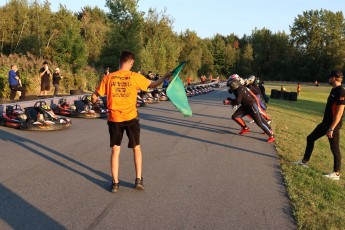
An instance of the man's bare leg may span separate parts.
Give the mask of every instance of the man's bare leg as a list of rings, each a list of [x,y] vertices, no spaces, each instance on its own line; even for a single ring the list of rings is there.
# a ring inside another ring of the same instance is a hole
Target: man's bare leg
[[[111,169],[113,180],[113,182],[118,183],[119,183],[119,162],[120,150],[120,146],[115,145],[112,147],[111,164]]]

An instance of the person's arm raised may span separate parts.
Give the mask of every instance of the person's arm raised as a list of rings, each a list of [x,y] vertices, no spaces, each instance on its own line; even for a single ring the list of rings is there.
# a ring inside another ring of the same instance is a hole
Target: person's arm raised
[[[155,88],[161,84],[162,84],[165,79],[171,77],[172,75],[172,74],[170,71],[168,72],[162,77],[155,81],[152,81],[150,85],[149,84],[149,88]]]

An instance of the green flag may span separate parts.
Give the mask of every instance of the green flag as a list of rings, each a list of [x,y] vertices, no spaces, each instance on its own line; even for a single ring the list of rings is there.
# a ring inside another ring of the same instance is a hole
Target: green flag
[[[166,90],[167,95],[176,108],[186,117],[188,117],[192,116],[192,111],[189,105],[184,86],[179,76],[178,75],[181,70],[186,63],[186,61],[180,63],[180,65],[175,68],[172,72],[172,78],[173,78]]]

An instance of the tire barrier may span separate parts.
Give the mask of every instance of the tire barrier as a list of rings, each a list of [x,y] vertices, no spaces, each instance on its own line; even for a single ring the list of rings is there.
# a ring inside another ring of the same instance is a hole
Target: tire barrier
[[[26,100],[38,100],[38,96],[36,95],[25,95],[23,99]]]
[[[272,88],[270,97],[274,99],[288,100],[293,101],[297,101],[297,92],[286,92],[274,89],[273,90]]]
[[[75,90],[70,90],[70,95],[76,95],[83,94],[83,90],[79,89]]]
[[[270,97],[274,99],[277,99],[278,97],[278,93],[279,91],[275,89],[273,89],[272,88]]]
[[[286,100],[290,100],[290,92],[284,92],[283,95],[283,99]]]
[[[292,101],[297,101],[298,94],[296,93],[298,92],[292,92],[291,91],[289,100]]]
[[[278,91],[278,95],[277,99],[284,99],[284,92],[282,91]]]

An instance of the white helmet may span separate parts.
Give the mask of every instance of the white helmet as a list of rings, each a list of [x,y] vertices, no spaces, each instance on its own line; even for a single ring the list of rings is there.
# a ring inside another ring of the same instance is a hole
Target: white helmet
[[[246,80],[246,83],[247,85],[255,83],[254,82],[256,77],[253,75],[249,76]]]

